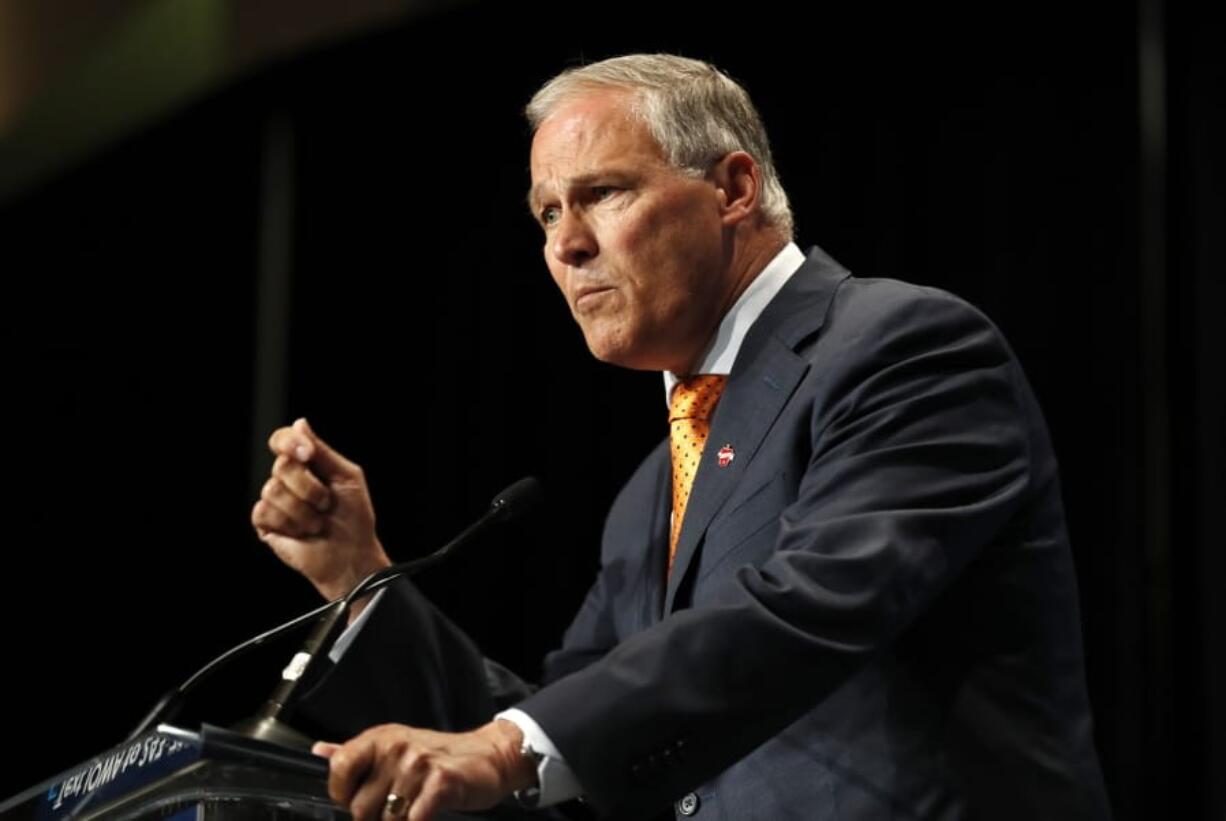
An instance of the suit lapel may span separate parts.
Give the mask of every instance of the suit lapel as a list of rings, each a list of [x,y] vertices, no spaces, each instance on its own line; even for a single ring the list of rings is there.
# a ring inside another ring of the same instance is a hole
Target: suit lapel
[[[654,503],[647,534],[648,547],[638,588],[644,591],[646,619],[643,628],[650,626],[662,617],[665,592],[664,581],[667,571],[668,544],[671,506],[671,469],[668,443],[666,439],[660,448],[662,457],[656,471],[657,481],[653,497]]]
[[[745,338],[712,421],[712,426],[694,482],[679,539],[672,572],[669,576],[664,605],[665,615],[674,609],[677,592],[689,570],[709,524],[728,499],[777,418],[810,365],[794,351],[801,342],[819,331],[836,287],[849,273],[815,247],[805,262],[763,312]],[[721,468],[717,454],[726,445],[733,449],[733,459]]]

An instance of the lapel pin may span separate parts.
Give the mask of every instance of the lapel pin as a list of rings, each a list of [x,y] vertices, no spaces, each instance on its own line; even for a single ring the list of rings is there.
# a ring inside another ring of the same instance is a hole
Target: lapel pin
[[[718,464],[721,468],[726,467],[733,461],[735,454],[734,450],[730,444],[726,444],[717,452]]]

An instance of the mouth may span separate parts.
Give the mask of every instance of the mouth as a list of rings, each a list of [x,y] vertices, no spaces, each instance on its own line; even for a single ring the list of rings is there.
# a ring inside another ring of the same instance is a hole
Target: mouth
[[[580,288],[575,292],[574,301],[574,306],[576,311],[580,310],[595,303],[604,295],[613,291],[613,287],[607,286],[586,285]]]

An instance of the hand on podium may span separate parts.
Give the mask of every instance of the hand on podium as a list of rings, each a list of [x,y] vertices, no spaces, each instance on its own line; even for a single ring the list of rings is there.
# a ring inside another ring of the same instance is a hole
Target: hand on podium
[[[523,734],[514,723],[497,719],[468,733],[445,733],[392,724],[370,728],[342,745],[318,741],[312,751],[330,759],[329,794],[339,804],[349,808],[355,819],[407,819],[411,821],[428,821],[443,811],[476,811],[492,808],[513,792],[531,787],[538,780],[533,760],[521,753]]]
[[[260,539],[270,546],[282,561],[305,576],[327,600],[346,594],[364,577],[391,564],[375,532],[375,514],[362,468],[344,457],[315,434],[305,419],[299,419],[290,426],[277,429],[269,439],[269,448],[276,456],[270,476],[252,510],[251,520]]]

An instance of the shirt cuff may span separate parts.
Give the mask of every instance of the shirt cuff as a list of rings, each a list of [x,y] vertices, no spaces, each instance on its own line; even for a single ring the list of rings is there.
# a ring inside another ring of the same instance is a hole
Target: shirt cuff
[[[557,748],[534,719],[522,710],[512,708],[498,713],[494,718],[507,720],[519,727],[524,737],[524,745],[539,756],[537,770],[540,792],[538,806],[548,806],[579,797],[583,792],[581,785]]]
[[[379,602],[385,591],[380,589],[373,597],[361,613],[354,619],[350,623],[334,643],[328,654],[330,660],[334,663],[339,662],[366,623]]]

